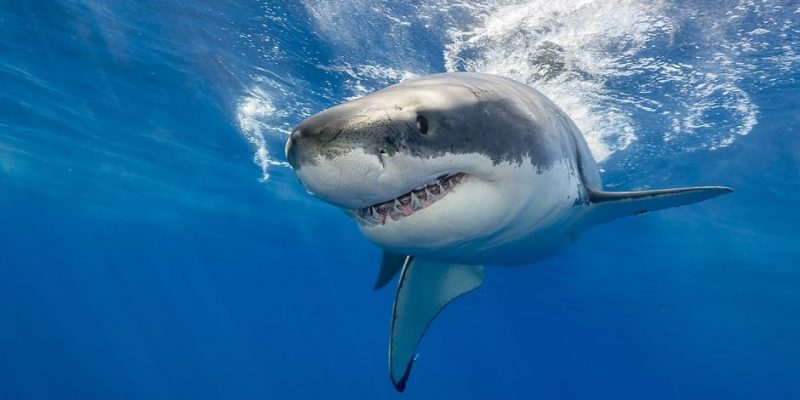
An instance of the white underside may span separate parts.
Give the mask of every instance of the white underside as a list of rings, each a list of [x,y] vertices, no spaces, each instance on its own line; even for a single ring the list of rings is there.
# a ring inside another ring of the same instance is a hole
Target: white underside
[[[508,163],[493,165],[484,156],[472,155],[474,165],[491,165],[491,173],[480,177],[472,175],[445,197],[428,207],[398,221],[388,220],[385,225],[359,226],[363,234],[372,241],[392,252],[413,255],[441,261],[471,264],[523,264],[536,261],[558,250],[570,242],[575,233],[570,229],[585,209],[573,206],[580,193],[580,181],[565,160],[554,164],[547,170],[539,172],[527,161],[520,165]]]
[[[434,158],[423,158],[398,154],[382,159],[359,150],[351,151],[332,160],[321,158],[314,164],[304,166],[297,172],[309,192],[345,209],[356,209],[387,201],[434,181],[440,176],[462,172],[469,175],[443,198],[411,215],[395,220],[387,218],[385,224],[371,225],[359,224],[360,231],[371,241],[393,253],[418,256],[444,262],[499,265],[527,264],[542,259],[568,244],[577,233],[575,223],[587,209],[573,206],[583,189],[573,159],[565,158],[540,171],[527,159],[519,163],[502,162],[497,164],[482,154],[447,154]]]

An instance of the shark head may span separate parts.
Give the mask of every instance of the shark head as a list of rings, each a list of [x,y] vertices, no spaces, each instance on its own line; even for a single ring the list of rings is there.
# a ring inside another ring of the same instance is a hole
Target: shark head
[[[465,73],[438,75],[404,82],[328,109],[305,120],[295,127],[286,144],[286,156],[304,187],[312,194],[342,209],[357,222],[363,234],[378,245],[400,254],[433,255],[443,252],[457,252],[478,242],[487,245],[505,233],[511,221],[528,208],[533,194],[552,192],[546,179],[535,179],[536,174],[547,170],[560,161],[560,143],[544,134],[541,125],[551,121],[537,121],[529,111],[530,105],[518,104],[513,94],[517,84],[508,80],[486,84],[482,75]],[[544,209],[541,218],[547,218]]]

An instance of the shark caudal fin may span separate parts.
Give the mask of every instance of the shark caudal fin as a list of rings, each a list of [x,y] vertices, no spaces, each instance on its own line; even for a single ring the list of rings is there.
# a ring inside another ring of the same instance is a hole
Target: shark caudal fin
[[[416,348],[431,322],[445,306],[458,297],[473,290],[483,283],[483,266],[474,266],[440,263],[408,257],[401,273],[394,302],[389,350],[389,366],[391,380],[397,390],[401,392],[405,389],[412,365],[416,358]]]
[[[595,224],[609,221],[621,217],[633,215],[639,215],[662,209],[681,206],[702,201],[732,192],[731,188],[719,186],[702,186],[700,187],[693,187],[638,191],[616,192],[608,192],[589,189],[590,206],[591,210],[590,215],[591,222]]]

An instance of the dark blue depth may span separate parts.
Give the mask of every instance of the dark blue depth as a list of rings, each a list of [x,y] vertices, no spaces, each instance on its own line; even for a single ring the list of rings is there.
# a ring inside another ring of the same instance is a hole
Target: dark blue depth
[[[653,159],[644,144],[619,151],[604,163],[606,181],[630,188],[717,184],[734,187],[735,193],[696,205],[623,220],[591,230],[566,252],[530,268],[488,268],[485,286],[448,307],[427,334],[406,393],[396,395],[388,378],[386,354],[393,289],[371,292],[380,256],[343,213],[306,195],[289,169],[274,165],[269,181],[261,184],[251,145],[243,139],[235,116],[240,97],[267,76],[266,90],[282,88],[311,113],[347,98],[348,75],[325,68],[349,62],[318,30],[303,4],[170,1],[160,2],[2,1],[0,10],[0,399],[317,399],[321,398],[530,399],[800,399],[800,178],[800,74],[795,67],[774,73],[771,84],[754,73],[740,82],[759,109],[758,123],[750,134],[719,150],[699,149]],[[431,73],[444,71],[442,36],[430,29],[414,38],[420,49],[415,58],[398,61],[388,37],[351,58]],[[287,127],[302,119],[298,104],[274,103]],[[787,1],[782,18],[797,27],[798,3]],[[266,139],[275,159],[282,160],[280,135],[271,133]],[[701,27],[688,25],[684,38],[702,40]],[[774,45],[798,47],[798,36],[791,36]],[[363,21],[374,30],[387,28],[377,22]],[[283,49],[279,57],[269,52],[274,44]],[[667,146],[653,137],[639,142]]]

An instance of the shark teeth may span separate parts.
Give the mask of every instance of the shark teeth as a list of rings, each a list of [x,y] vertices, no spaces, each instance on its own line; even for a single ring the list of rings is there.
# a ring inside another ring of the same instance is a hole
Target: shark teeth
[[[394,221],[410,216],[422,209],[426,208],[442,198],[452,191],[455,187],[464,181],[467,175],[464,173],[458,173],[451,175],[442,177],[433,182],[418,188],[391,200],[362,208],[353,210],[349,212],[357,221],[367,225],[384,225],[388,218]]]

